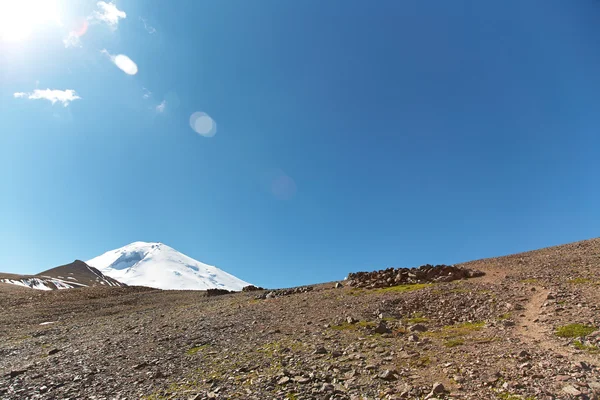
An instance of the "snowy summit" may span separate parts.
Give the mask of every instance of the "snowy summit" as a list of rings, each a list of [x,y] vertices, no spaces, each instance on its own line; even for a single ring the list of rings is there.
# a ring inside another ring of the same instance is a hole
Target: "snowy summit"
[[[128,285],[148,286],[161,289],[200,290],[215,288],[238,291],[250,284],[218,268],[200,262],[189,257],[162,243],[135,242],[121,248],[109,251],[88,261],[87,264],[96,268],[106,275]]]

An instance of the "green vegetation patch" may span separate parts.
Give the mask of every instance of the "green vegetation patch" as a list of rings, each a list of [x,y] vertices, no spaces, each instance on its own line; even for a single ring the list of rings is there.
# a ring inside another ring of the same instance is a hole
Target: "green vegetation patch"
[[[569,338],[584,337],[590,334],[596,330],[596,328],[592,326],[580,324],[570,324],[557,328],[555,334],[560,337]]]
[[[463,288],[456,288],[449,291],[452,293],[469,293],[473,291],[471,289]]]
[[[186,351],[186,354],[191,356],[196,354],[200,351],[209,347],[209,344],[203,344],[205,345],[201,345],[192,347]]]
[[[402,293],[414,291],[424,289],[433,285],[425,282],[425,284],[408,284],[393,286],[385,288],[374,289],[374,293]]]
[[[588,352],[593,354],[597,354],[600,353],[600,349],[596,346],[592,345],[584,345],[581,341],[577,340],[573,340],[573,344],[577,349]]]
[[[585,284],[592,283],[592,280],[587,278],[583,278],[579,277],[581,278],[575,278],[568,281],[568,283],[573,284]]]
[[[462,346],[464,343],[464,339],[456,338],[458,339],[450,339],[444,342],[444,346],[452,348],[450,347],[453,347]]]
[[[539,282],[539,280],[534,278],[527,278],[529,279],[524,279],[520,281],[521,283],[528,284],[538,284]]]
[[[464,323],[444,326],[440,331],[432,332],[426,332],[427,336],[438,337],[444,339],[454,339],[462,337],[474,332],[480,331],[484,326],[486,322],[466,322]]]
[[[497,393],[497,397],[502,400],[537,400],[537,398],[532,396],[524,397],[520,395],[508,393],[509,392],[499,392],[501,393]]]
[[[426,323],[430,321],[428,318],[426,318],[422,312],[413,312],[411,316],[403,319],[404,324],[411,324]]]
[[[501,315],[498,318],[499,321],[507,320],[511,318],[511,314],[509,313],[505,313]]]

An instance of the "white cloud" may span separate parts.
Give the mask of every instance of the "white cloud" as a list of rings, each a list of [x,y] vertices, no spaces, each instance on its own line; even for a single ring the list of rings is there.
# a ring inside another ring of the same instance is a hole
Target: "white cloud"
[[[144,27],[149,34],[153,34],[156,33],[156,29],[148,23],[146,19],[140,16],[139,18],[142,22],[144,26]]]
[[[166,100],[163,100],[160,104],[155,107],[157,108],[155,108],[158,113],[163,113],[165,111],[167,104]]]
[[[94,11],[89,18],[90,20],[94,20],[106,23],[113,30],[117,28],[120,19],[125,19],[127,15],[124,11],[118,9],[116,5],[113,2],[109,3],[102,1],[98,1],[97,4],[98,10]]]
[[[74,90],[69,89],[65,90],[56,90],[46,89],[44,90],[36,89],[30,93],[20,92],[14,93],[14,98],[27,98],[33,100],[37,100],[44,99],[50,101],[53,105],[57,102],[61,102],[65,108],[69,105],[69,103],[75,100],[81,99]]]
[[[70,32],[67,37],[64,38],[63,41],[65,48],[74,47],[82,47],[82,45],[79,34],[76,32]]]
[[[142,94],[143,99],[148,99],[152,96],[152,92],[151,92],[147,89],[144,87],[142,88],[143,92],[143,96]]]
[[[131,60],[128,56],[120,54],[115,56],[110,54],[106,49],[102,49],[101,53],[106,55],[117,67],[129,75],[134,75],[138,73],[138,68],[135,62]]]

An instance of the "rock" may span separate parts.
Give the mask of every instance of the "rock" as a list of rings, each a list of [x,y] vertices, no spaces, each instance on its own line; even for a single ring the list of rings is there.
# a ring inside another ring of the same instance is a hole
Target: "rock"
[[[583,361],[580,361],[576,363],[576,366],[582,369],[587,371],[591,370],[591,369],[590,365]]]
[[[435,382],[437,383],[434,383],[431,391],[426,397],[425,395],[425,400],[432,400],[437,396],[435,395],[441,394],[445,392],[445,388],[443,384],[439,382]]]
[[[350,324],[354,324],[358,322],[359,321],[350,316],[349,315],[346,319],[347,323]]]
[[[10,378],[14,378],[15,377],[23,374],[27,372],[28,371],[24,369],[22,370],[13,370],[8,374]]]
[[[419,341],[419,337],[415,334],[412,334],[408,336],[408,340],[412,342],[417,342]]]
[[[424,332],[428,330],[428,329],[425,325],[421,324],[416,324],[409,327],[409,331],[414,332]]]
[[[337,357],[335,358],[342,356],[343,354],[344,353],[338,350],[335,350],[331,352],[332,357]]]
[[[329,383],[323,383],[323,384],[320,390],[322,392],[331,392],[335,390],[335,386]]]
[[[338,289],[343,288],[343,285],[339,282],[338,281],[335,285],[335,288]]]
[[[398,379],[398,378],[395,373],[395,371],[388,370],[386,369],[377,375],[378,378],[384,380],[389,381],[393,381]]]
[[[389,329],[384,321],[380,321],[376,328],[374,328],[373,332],[380,334],[389,333],[392,331]]]
[[[300,384],[306,384],[310,382],[311,382],[311,378],[302,376],[298,376],[294,378],[294,381]]]
[[[443,384],[439,382],[437,382],[433,384],[433,386],[431,392],[435,394],[439,394],[445,392],[445,388]]]
[[[279,385],[284,385],[290,382],[290,378],[286,376],[284,376],[278,380],[277,383]]]
[[[575,396],[578,396],[582,394],[583,393],[574,387],[574,386],[569,385],[564,387],[563,387],[562,391],[567,394]]]
[[[148,366],[148,363],[146,362],[142,362],[142,363],[134,365],[132,368],[135,370],[139,370],[144,368]]]
[[[526,359],[530,358],[530,354],[527,351],[523,350],[519,352],[518,357]]]
[[[557,381],[562,382],[568,381],[574,378],[570,377],[572,376],[567,375],[558,375],[553,378]]]
[[[49,352],[48,350],[48,355],[53,355],[58,353],[59,351],[60,353],[60,350],[56,348],[51,349]]]
[[[322,347],[317,347],[313,353],[314,354],[326,354],[328,353],[326,349],[325,348],[321,346]]]

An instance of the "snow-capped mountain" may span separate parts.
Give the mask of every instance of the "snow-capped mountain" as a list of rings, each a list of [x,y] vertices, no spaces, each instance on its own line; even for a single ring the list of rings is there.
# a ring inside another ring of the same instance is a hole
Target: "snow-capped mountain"
[[[146,286],[162,289],[205,290],[211,288],[217,288],[238,291],[250,284],[218,268],[202,263],[187,256],[162,243],[135,242],[121,248],[109,251],[88,261],[87,264],[96,268],[106,275],[128,285]]]

